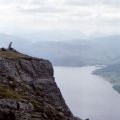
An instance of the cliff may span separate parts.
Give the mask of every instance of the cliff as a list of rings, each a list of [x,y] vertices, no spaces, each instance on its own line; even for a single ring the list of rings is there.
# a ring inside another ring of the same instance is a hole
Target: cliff
[[[25,55],[13,50],[0,49],[0,120],[81,120],[78,118],[74,117],[70,110],[66,104],[62,96],[60,91],[55,82],[54,75],[54,73],[52,65],[48,60],[40,59],[32,57]]]

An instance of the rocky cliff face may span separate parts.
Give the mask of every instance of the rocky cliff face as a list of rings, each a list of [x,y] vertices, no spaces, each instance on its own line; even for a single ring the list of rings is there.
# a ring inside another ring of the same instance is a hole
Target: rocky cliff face
[[[20,53],[13,50],[0,50],[0,120],[80,120],[79,118],[75,118],[69,109],[64,100],[59,89],[55,83],[54,74],[53,68],[51,63],[47,60],[40,59],[31,57]]]

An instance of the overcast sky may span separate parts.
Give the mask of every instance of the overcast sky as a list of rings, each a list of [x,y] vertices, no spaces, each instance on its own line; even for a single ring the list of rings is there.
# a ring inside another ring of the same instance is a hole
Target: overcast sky
[[[103,34],[108,35],[115,35],[120,33],[120,0],[0,0],[0,32],[12,33],[26,31],[35,31],[48,30],[52,31],[56,30],[71,31],[77,31],[85,35],[94,35],[99,34],[99,35]]]

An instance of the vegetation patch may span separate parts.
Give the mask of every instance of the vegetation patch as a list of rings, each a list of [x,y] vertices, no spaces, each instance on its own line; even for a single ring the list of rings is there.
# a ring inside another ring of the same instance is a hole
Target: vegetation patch
[[[43,102],[38,101],[36,100],[32,100],[31,102],[34,108],[34,110],[39,111],[44,111],[44,107],[45,107],[43,103]]]
[[[0,96],[1,100],[2,98],[6,99],[4,98],[9,99],[13,99],[22,100],[23,99],[23,95],[22,97],[21,94],[18,93],[11,88],[12,87],[6,86],[0,86]]]
[[[22,57],[20,58],[25,57],[29,57],[26,55],[22,54],[18,52],[7,50],[5,51],[0,51],[0,57],[11,58],[19,58]]]

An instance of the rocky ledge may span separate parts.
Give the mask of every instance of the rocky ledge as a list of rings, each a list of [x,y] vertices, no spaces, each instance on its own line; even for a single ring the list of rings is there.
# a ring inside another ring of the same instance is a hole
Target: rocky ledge
[[[52,65],[48,60],[40,59],[28,56],[20,53],[14,50],[0,49],[0,120],[81,120],[78,118],[74,117],[64,100],[59,89],[56,84],[54,77],[54,73]]]

